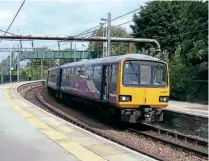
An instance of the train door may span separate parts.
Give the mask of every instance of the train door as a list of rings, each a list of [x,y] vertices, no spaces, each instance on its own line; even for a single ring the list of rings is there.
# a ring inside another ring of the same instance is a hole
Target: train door
[[[49,75],[49,69],[48,71],[46,83],[48,87]]]
[[[109,82],[111,74],[111,66],[109,65],[103,65],[102,72],[102,81],[101,86],[102,84],[101,91],[101,99],[105,101],[108,101],[109,99]]]
[[[62,81],[62,75],[63,69],[59,69],[59,77],[58,90],[60,90]]]

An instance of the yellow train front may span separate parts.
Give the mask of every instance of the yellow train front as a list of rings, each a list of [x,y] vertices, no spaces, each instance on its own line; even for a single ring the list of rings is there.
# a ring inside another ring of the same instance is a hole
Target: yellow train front
[[[134,123],[138,122],[163,121],[163,115],[162,110],[167,107],[169,98],[169,76],[168,67],[166,63],[156,58],[142,55],[137,57],[135,57],[128,59],[122,60],[119,64],[118,80],[117,89],[116,104],[121,110],[121,119],[122,121]]]

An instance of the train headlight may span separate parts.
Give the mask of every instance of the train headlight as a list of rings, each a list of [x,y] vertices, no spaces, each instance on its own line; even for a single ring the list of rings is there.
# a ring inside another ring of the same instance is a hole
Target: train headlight
[[[122,102],[130,102],[132,98],[130,95],[119,95],[119,101]]]
[[[168,102],[169,100],[168,96],[160,96],[159,98],[159,102]]]

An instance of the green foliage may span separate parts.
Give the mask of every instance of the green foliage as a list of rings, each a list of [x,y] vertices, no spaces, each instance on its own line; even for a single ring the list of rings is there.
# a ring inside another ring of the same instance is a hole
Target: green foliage
[[[61,65],[72,62],[74,61],[71,59],[60,59],[59,64]]]
[[[133,31],[132,37],[144,38],[148,38],[157,39],[161,45],[162,48],[166,50],[171,54],[173,54],[175,50],[175,46],[181,41],[180,36],[175,34],[179,34],[179,28],[176,23],[176,20],[178,20],[180,16],[181,11],[183,2],[177,1],[152,1],[146,4],[146,6],[141,8],[140,12],[136,15],[136,13],[133,17],[134,25],[131,26],[131,27]],[[147,49],[153,46],[153,44],[141,44],[137,43],[136,45],[138,50],[140,50],[144,46],[146,50]],[[171,35],[175,35],[176,36],[171,36]]]
[[[182,34],[181,33],[182,40],[183,40],[181,44],[182,54],[182,58],[184,59],[185,63],[191,64],[191,66],[195,66],[198,70],[197,71],[197,79],[202,79],[206,80],[208,77],[207,72],[208,74],[208,2],[204,2],[199,1],[195,2],[185,2],[184,5],[184,10],[182,10],[181,15],[182,19],[177,22],[181,25],[180,30]]]
[[[111,44],[111,56],[115,55],[119,55],[123,53],[127,53],[128,48],[128,44],[127,43],[123,43],[113,42]],[[111,31],[111,37],[122,37],[120,38],[130,37],[130,36],[126,31],[124,28],[120,27],[116,27],[112,26]],[[102,55],[103,48],[102,50],[103,43],[101,42],[90,42],[88,48],[88,50],[92,51],[96,51],[98,54],[99,52],[98,57],[101,57]],[[99,29],[94,31],[93,34],[95,36],[103,36],[103,31],[101,26]]]
[[[208,43],[207,39],[208,33],[208,6],[207,2],[197,1],[150,1],[144,8],[143,6],[138,14],[133,16],[134,23],[131,27],[133,31],[132,37],[154,38],[160,42],[163,52],[157,54],[146,51],[153,45],[149,44],[140,44],[136,43],[136,48],[144,53],[157,57],[166,61],[169,64],[171,91],[171,97],[184,100],[207,100],[208,94]]]

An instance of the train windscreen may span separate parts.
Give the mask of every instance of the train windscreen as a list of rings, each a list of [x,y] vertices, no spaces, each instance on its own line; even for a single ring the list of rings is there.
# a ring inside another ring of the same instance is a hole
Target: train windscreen
[[[146,61],[126,61],[124,62],[123,71],[123,84],[127,86],[148,86],[163,87],[167,86],[167,72],[166,65],[162,63]]]

